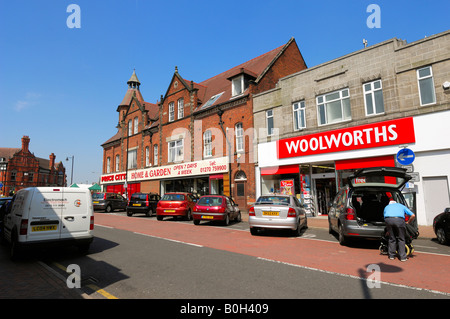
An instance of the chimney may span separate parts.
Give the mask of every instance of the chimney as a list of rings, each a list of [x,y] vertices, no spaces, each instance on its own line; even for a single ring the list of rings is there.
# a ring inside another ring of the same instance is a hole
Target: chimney
[[[49,157],[50,159],[49,169],[52,170],[54,168],[55,162],[55,157],[54,153],[51,153]]]
[[[25,152],[29,152],[29,144],[30,140],[29,136],[23,136],[22,141],[22,151]]]

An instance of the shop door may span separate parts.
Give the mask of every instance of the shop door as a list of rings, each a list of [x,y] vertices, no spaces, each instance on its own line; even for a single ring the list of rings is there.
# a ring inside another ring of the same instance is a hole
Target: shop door
[[[246,187],[246,181],[235,181],[235,195],[234,200],[235,202],[239,207],[241,211],[247,211],[247,210],[246,203],[247,205],[246,196],[246,192],[247,194]]]
[[[424,193],[425,205],[426,219],[427,225],[432,225],[433,220],[435,216],[443,212],[446,207],[450,207],[449,192],[447,176],[443,176],[441,177],[424,177],[423,180]]]

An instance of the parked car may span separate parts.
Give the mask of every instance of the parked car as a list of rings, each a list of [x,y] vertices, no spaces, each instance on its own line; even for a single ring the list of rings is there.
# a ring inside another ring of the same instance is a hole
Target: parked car
[[[199,199],[194,207],[193,212],[193,221],[195,225],[199,225],[201,220],[211,221],[215,221],[217,220],[222,221],[224,225],[229,225],[230,220],[241,221],[241,213],[239,208],[232,199],[226,196],[220,195],[204,195]]]
[[[10,244],[10,254],[13,259],[20,253],[28,249],[40,247],[49,247],[55,245],[76,245],[83,251],[87,251],[93,239],[94,218],[91,195],[88,189],[65,187],[30,187],[18,191],[11,203],[11,208],[4,218],[4,237]]]
[[[407,206],[407,204],[401,192],[401,188],[412,178],[406,173],[406,169],[395,167],[375,167],[373,168],[364,168],[357,171],[352,175],[348,177],[348,185],[340,189],[331,205],[328,215],[329,232],[338,234],[339,244],[345,245],[353,238],[381,239],[385,226],[384,215],[384,208],[389,202],[390,196],[397,202]],[[417,227],[417,221],[413,220],[414,226]]]
[[[4,198],[0,198],[0,243],[3,243],[4,237],[3,238],[4,230],[4,217],[10,212],[11,206],[11,202],[13,197],[2,197]]]
[[[441,244],[449,244],[450,242],[450,207],[446,208],[445,208],[444,212],[436,216],[435,217],[433,221],[433,229],[437,237],[438,242]]]
[[[195,205],[193,198],[191,193],[177,192],[164,194],[158,203],[156,208],[157,220],[163,220],[164,217],[174,216],[177,217],[183,217],[187,220],[192,220],[192,212]]]
[[[147,216],[152,216],[154,212],[156,215],[156,210],[157,204],[160,199],[159,194],[153,193],[135,193],[131,195],[130,200],[126,208],[127,216],[131,216],[135,213],[143,213]]]
[[[257,200],[253,206],[249,210],[249,221],[250,231],[252,235],[257,235],[260,229],[287,229],[293,231],[295,236],[300,236],[302,228],[307,228],[307,217],[302,203],[293,195],[262,195]]]
[[[117,209],[118,210],[125,210],[127,206],[127,201],[124,197],[119,194],[113,193],[93,193],[92,198],[93,206],[94,210],[104,210],[108,213],[113,211]]]
[[[12,197],[0,197],[0,207],[1,207],[6,203],[12,199]]]

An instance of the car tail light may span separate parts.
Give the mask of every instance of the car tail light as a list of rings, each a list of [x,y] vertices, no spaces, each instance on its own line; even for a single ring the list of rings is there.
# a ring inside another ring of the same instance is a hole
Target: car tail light
[[[350,208],[347,208],[346,213],[346,220],[356,220],[356,215],[354,209]]]
[[[287,217],[296,217],[296,213],[295,209],[291,208],[289,208],[288,212]]]
[[[188,206],[187,202],[182,202],[180,206],[181,207],[187,207]]]
[[[28,225],[28,219],[22,219],[21,221],[19,234],[22,235],[27,235]]]
[[[225,213],[226,212],[226,208],[222,206],[220,206],[218,210],[219,213]]]
[[[91,216],[90,219],[90,230],[93,230],[94,228],[94,216]]]
[[[249,216],[255,216],[255,213],[253,205],[249,210]]]
[[[197,206],[194,206],[193,210],[194,212],[198,212],[198,210]]]

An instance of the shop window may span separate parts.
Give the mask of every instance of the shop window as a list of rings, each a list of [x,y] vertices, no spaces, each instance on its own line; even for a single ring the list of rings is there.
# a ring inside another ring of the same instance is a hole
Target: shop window
[[[204,134],[204,157],[208,157],[212,156],[212,135],[210,130],[207,130]]]
[[[235,127],[236,148],[236,151],[239,152],[243,152],[244,150],[244,134],[243,127],[242,123],[237,123]]]
[[[183,161],[183,141],[181,138],[180,140],[172,141],[168,143],[168,151],[169,149],[168,156],[168,162],[179,162]]]
[[[417,70],[417,75],[419,90],[420,98],[420,102],[421,106],[436,103],[436,99],[432,69],[431,65]]]
[[[367,117],[368,116],[384,113],[384,104],[383,99],[382,84],[381,80],[377,80],[372,82],[367,83],[363,84],[365,108]]]
[[[178,119],[180,119],[184,117],[184,99],[182,98],[178,100]]]
[[[274,129],[274,123],[273,114],[273,110],[267,110],[266,113],[266,119],[267,131],[267,135],[269,136],[273,135]]]
[[[174,119],[175,113],[174,106],[174,102],[170,102],[169,105],[169,122],[170,122],[174,121],[175,117]]]
[[[294,130],[298,130],[306,128],[305,109],[305,101],[301,101],[299,102],[293,103],[293,112],[294,126]]]
[[[351,113],[350,104],[349,89],[348,88],[321,95],[316,98],[317,101],[319,125],[322,125],[340,122],[348,120],[351,120]]]

